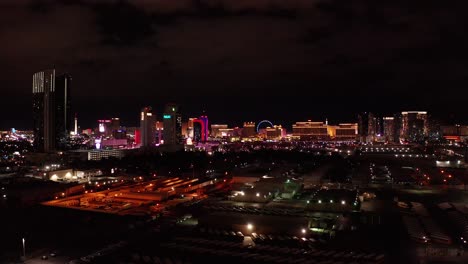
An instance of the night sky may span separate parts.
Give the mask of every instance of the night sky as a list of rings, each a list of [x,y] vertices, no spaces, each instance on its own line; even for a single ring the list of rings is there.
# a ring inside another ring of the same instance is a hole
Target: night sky
[[[352,0],[150,0],[114,1],[108,0],[50,1],[0,0],[0,129],[32,127],[31,108],[32,73],[55,66],[58,72],[69,72],[73,77],[73,104],[82,128],[94,126],[97,119],[121,117],[124,125],[137,125],[140,107],[151,104],[160,115],[165,102],[175,102],[181,105],[185,116],[196,116],[206,111],[212,122],[239,125],[244,121],[270,120],[276,124],[290,125],[293,121],[329,119],[332,123],[355,121],[357,111],[373,111],[384,115],[403,110],[427,110],[439,119],[468,123],[467,93],[468,87],[468,21],[466,0]]]

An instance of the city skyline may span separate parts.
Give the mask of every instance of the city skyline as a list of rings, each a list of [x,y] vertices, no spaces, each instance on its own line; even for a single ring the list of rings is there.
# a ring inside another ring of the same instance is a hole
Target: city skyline
[[[144,1],[108,1],[104,3],[93,1],[25,1],[1,1],[3,22],[16,26],[0,28],[0,48],[3,58],[0,62],[2,93],[0,111],[7,113],[0,121],[1,129],[16,127],[25,129],[32,127],[29,114],[17,110],[30,108],[30,76],[35,72],[51,68],[70,73],[74,79],[74,104],[83,124],[89,126],[103,115],[119,116],[137,126],[138,111],[147,104],[158,108],[169,102],[180,104],[183,112],[198,116],[204,109],[214,122],[226,122],[239,125],[246,119],[257,120],[270,119],[278,123],[284,123],[288,120],[326,119],[351,122],[357,112],[370,111],[385,114],[407,110],[425,110],[446,121],[468,122],[461,95],[467,79],[463,65],[465,36],[457,34],[463,24],[449,22],[467,20],[461,11],[466,3],[458,2],[446,8],[450,16],[441,13],[432,5],[426,4],[408,13],[405,5],[394,1],[378,3],[373,10],[366,1],[356,2],[356,7],[346,6],[340,14],[333,3],[316,7],[311,1],[287,1],[270,4],[266,1],[251,1],[241,4],[237,1],[225,0],[218,6],[211,6],[208,1],[186,1],[178,3],[163,1],[150,2]],[[380,14],[376,9],[392,8],[389,14]],[[364,6],[365,13],[359,13],[358,6]],[[245,118],[238,118],[238,112],[246,114]],[[120,21],[133,21],[123,26]],[[210,27],[215,19],[217,28]],[[434,16],[441,19],[427,19]]]
[[[66,114],[66,118],[68,118],[67,127],[68,132],[72,131],[75,124],[71,124],[71,121],[80,120],[80,129],[85,129],[94,127],[102,118],[106,119],[115,118],[119,119],[124,116],[123,126],[128,127],[135,127],[140,126],[136,117],[133,117],[134,113],[129,113],[127,109],[117,114],[111,114],[107,113],[96,116],[90,118],[89,114],[84,120],[77,118],[80,116],[79,109],[74,108],[75,120],[71,119],[72,114],[71,109],[67,109]],[[310,116],[306,116],[303,114],[298,115],[306,118],[299,119],[292,116],[288,119],[276,119],[268,118],[275,124],[283,125],[287,130],[291,130],[294,122],[301,121],[328,121],[330,118],[332,123],[340,123],[359,122],[359,114],[363,111],[354,113],[349,111],[344,115],[341,115],[341,118],[337,118],[335,113],[332,110],[331,115],[320,110],[316,114],[314,119],[309,118]],[[227,124],[232,127],[241,126],[243,122],[259,122],[266,119],[260,117],[256,111],[249,116],[257,116],[257,118],[249,118],[248,116],[238,115],[236,120],[234,121],[228,112],[227,117],[220,113],[213,112],[215,119],[214,123]],[[197,113],[197,111],[193,111],[193,108],[200,108],[199,104],[188,103],[188,106],[192,108],[192,112],[182,110],[186,109],[184,105],[181,106],[182,111],[180,111],[184,122],[197,115],[206,113],[205,108]],[[426,109],[419,109],[419,110],[408,108],[410,109],[402,109],[405,111],[383,112],[368,111],[369,113],[373,113],[376,117],[383,118],[387,116],[392,116],[396,114],[402,114],[408,111],[411,112],[416,112],[420,110],[428,110]],[[154,119],[158,121],[164,121],[163,106],[172,103],[167,103],[165,104],[160,104],[159,107],[155,107],[158,114],[154,114]],[[442,120],[436,115],[436,121],[442,124],[453,124],[458,123],[451,117]],[[75,98],[71,94],[69,87],[66,93],[67,98],[65,103],[69,104],[68,108],[71,108],[71,98]],[[62,73],[58,71],[59,77],[64,78],[70,82],[72,77],[69,73]],[[35,87],[34,81],[37,74],[33,74],[33,95]],[[48,70],[43,71],[45,72],[53,71],[55,77],[56,69],[52,69]],[[17,127],[11,126],[2,129],[19,128]],[[431,111],[428,116],[432,118],[433,116]],[[104,110],[108,109],[109,107],[105,105]],[[257,104],[259,106],[264,107],[264,105]],[[28,128],[22,129],[19,130],[28,130]],[[286,109],[283,113],[287,113]],[[345,119],[344,116],[348,116]]]
[[[35,123],[33,130],[35,131],[39,129],[37,125],[43,126],[38,123],[38,115],[44,115],[44,121],[40,122],[48,122],[51,117],[54,121],[57,115],[62,117],[58,119],[57,128],[64,131],[62,133],[68,134],[72,131],[76,133],[78,122],[78,113],[75,111],[74,126],[72,126],[71,98],[73,97],[71,94],[70,86],[72,78],[70,74],[68,73],[56,75],[56,68],[43,71],[33,74],[33,120]],[[369,113],[369,117],[372,119],[378,118],[373,122],[383,122],[391,116],[399,115],[406,116],[410,113],[423,113],[426,117],[426,123],[428,117],[432,119],[432,116],[425,111],[405,110],[407,111],[389,113],[385,114],[368,112],[359,112],[356,116],[345,121],[341,120],[335,120],[335,124],[342,123],[340,124],[352,122],[362,123],[361,116],[362,113]],[[164,122],[169,115],[165,114],[169,111],[174,111],[175,107],[179,109],[179,105],[172,103],[167,103],[164,107],[164,113],[159,116],[155,113],[154,115],[150,113],[152,122],[149,122],[155,124],[147,128],[154,127],[155,130],[156,121]],[[147,127],[146,122],[143,122],[146,111],[152,112],[152,107],[144,107],[141,113],[140,124],[139,124],[143,131],[148,129],[142,127]],[[180,122],[186,123],[185,120],[189,122],[196,114],[183,113],[179,110],[177,110],[179,113]],[[50,86],[51,96],[44,94],[44,98],[39,98],[41,102],[37,101],[38,99],[37,95],[40,89],[44,90],[44,86]],[[272,122],[281,125],[286,124],[285,128],[290,127],[294,130],[294,122],[298,120],[288,119],[281,122]],[[240,118],[236,124],[223,117],[220,122],[214,122],[217,123],[227,124],[233,127],[237,127],[240,122]],[[98,120],[94,119],[90,125],[81,127],[81,129],[91,128],[96,124],[96,120],[100,126],[103,119]],[[126,125],[124,122],[124,127],[137,127],[138,125],[134,125],[134,121],[132,117]],[[383,123],[373,124],[382,132],[385,130]],[[53,108],[57,107],[56,112],[47,110],[49,100],[51,102]],[[38,108],[42,101],[45,106],[40,109],[44,109],[44,113],[38,114]],[[60,84],[57,95],[60,97],[56,100],[55,84]],[[430,120],[436,122],[437,125],[441,125],[444,122],[436,118],[435,120]],[[143,145],[147,145],[145,138],[146,136],[142,135]],[[56,144],[45,143],[46,145],[50,145],[50,148],[54,148]],[[304,119],[308,121],[322,121],[319,119]],[[114,115],[111,119],[118,119],[120,124],[120,115],[118,118]],[[44,77],[44,74],[50,75],[49,79]],[[47,134],[49,129],[45,129],[43,133]],[[65,111],[63,113],[59,113],[63,107]],[[325,117],[325,121],[328,125],[328,117]],[[208,126],[204,125],[204,129],[208,129]],[[49,118],[46,118],[47,115],[53,115]],[[424,125],[428,128],[429,123]],[[62,82],[65,82],[63,88],[62,86]],[[247,121],[255,123],[258,121]],[[45,138],[43,136],[37,135],[41,138]],[[270,122],[269,120],[263,119],[262,120]],[[110,118],[108,115],[104,118]],[[204,115],[199,118],[203,119]],[[43,108],[47,105],[47,109]],[[201,131],[196,132],[201,134]],[[203,114],[206,112],[204,109]],[[43,82],[45,84],[39,84]],[[198,120],[203,123],[204,122],[197,119]],[[198,135],[199,138],[202,135]],[[43,147],[48,149],[49,147]],[[245,122],[245,120],[241,122]]]
[[[468,0],[413,0],[0,0],[0,263],[234,263],[375,264],[468,263],[468,112],[466,91],[468,86]]]

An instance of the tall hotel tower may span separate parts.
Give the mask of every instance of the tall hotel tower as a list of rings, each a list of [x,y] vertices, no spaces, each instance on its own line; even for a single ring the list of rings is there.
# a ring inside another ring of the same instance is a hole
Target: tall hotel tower
[[[56,74],[55,69],[38,72],[33,75],[33,82],[32,86],[33,98],[33,111],[34,147],[36,151],[43,152],[50,152],[64,148],[69,134],[73,126],[73,120],[71,112],[71,99],[70,92],[71,76],[66,74],[58,76]]]
[[[164,111],[163,118],[163,123],[164,129],[163,136],[165,145],[179,145],[183,144],[182,129],[182,117],[180,113],[179,114],[179,109],[178,105],[174,104],[167,104]]]
[[[155,143],[155,139],[156,119],[154,114],[153,116],[152,108],[150,107],[146,107],[141,110],[140,124],[141,142],[141,147],[146,147],[151,146]]]

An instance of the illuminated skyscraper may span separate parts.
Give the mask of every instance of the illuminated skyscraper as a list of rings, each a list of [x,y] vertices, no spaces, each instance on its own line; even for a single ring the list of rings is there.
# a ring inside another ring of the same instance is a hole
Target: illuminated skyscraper
[[[391,142],[396,142],[395,131],[395,118],[393,117],[383,117],[383,136],[384,136],[386,141]]]
[[[360,140],[360,141],[365,142],[371,142],[375,140],[375,138],[377,130],[377,119],[374,115],[373,113],[367,112],[363,112],[359,114],[358,115],[358,132]]]
[[[155,142],[155,134],[156,124],[155,115],[153,115],[152,108],[150,107],[146,107],[141,110],[140,119],[140,123],[141,143],[141,147],[145,147],[152,146]]]
[[[187,137],[188,137],[193,139],[194,137],[194,120],[197,118],[189,118],[187,122],[187,133],[186,131]]]
[[[228,125],[226,124],[212,124],[211,127],[211,136],[214,138],[219,138],[223,137],[221,130],[222,129],[228,129]]]
[[[272,140],[279,140],[283,139],[286,135],[286,129],[284,128],[280,125],[276,125],[272,127],[267,127],[265,130],[266,134],[266,138]]]
[[[98,120],[98,128],[96,132],[96,134],[98,134],[105,137],[109,136],[112,134],[111,125],[111,120],[107,119],[102,119]]]
[[[256,131],[255,122],[244,122],[242,130],[242,137],[253,137],[257,134]]]
[[[56,74],[55,69],[38,72],[33,75],[33,82],[32,86],[33,98],[33,107],[34,147],[36,151],[47,152],[65,148],[65,146],[68,136],[73,129],[73,120],[71,110],[71,96],[70,92],[71,76],[67,74],[58,76]]]
[[[111,119],[111,123],[110,126],[111,132],[114,132],[120,129],[120,118],[117,118],[115,117]]]
[[[164,145],[179,145],[183,144],[182,129],[182,117],[180,113],[179,114],[179,109],[178,105],[172,104],[166,104],[163,116],[163,127],[164,125],[163,134]]]
[[[356,123],[342,123],[337,126],[330,126],[334,132],[332,136],[338,141],[354,141],[357,139],[358,129],[358,124]]]
[[[369,119],[369,115],[367,112],[363,112],[363,113],[358,114],[358,133],[360,141],[365,142],[367,142],[368,131]]]
[[[403,139],[411,141],[415,141],[422,140],[423,138],[428,136],[429,128],[428,123],[427,112],[423,111],[402,111],[401,135]]]
[[[196,142],[206,142],[209,135],[208,118],[207,116],[200,116],[202,117],[193,120],[193,140]]]
[[[310,120],[303,122],[297,122],[292,125],[293,136],[300,138],[302,140],[326,140],[330,139],[331,126],[326,123],[322,122],[314,122]]]

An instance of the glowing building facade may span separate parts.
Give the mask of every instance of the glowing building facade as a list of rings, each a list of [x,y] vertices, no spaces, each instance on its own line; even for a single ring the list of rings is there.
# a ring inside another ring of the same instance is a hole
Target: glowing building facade
[[[401,113],[402,115],[401,133],[400,135],[402,139],[409,141],[416,141],[421,140],[428,136],[429,129],[428,122],[427,111],[405,111]]]
[[[101,119],[99,120],[98,121],[98,128],[96,134],[106,137],[110,135],[111,135],[111,120],[107,119]]]
[[[358,133],[358,124],[356,123],[342,123],[337,126],[333,126],[329,131],[333,131],[331,135],[330,136],[336,140],[341,141],[353,141],[357,139]]]
[[[397,142],[395,122],[395,117],[383,117],[383,135],[385,139],[385,141],[390,142]]]
[[[330,139],[329,130],[329,125],[323,122],[313,122],[309,120],[305,122],[296,122],[292,127],[293,132],[293,136],[296,137],[300,138],[302,140],[325,140]]]
[[[379,136],[380,132],[379,133],[380,129],[379,129],[381,122],[373,113],[369,112],[363,112],[358,114],[358,130],[359,140],[362,142],[371,142],[375,141],[377,136]]]
[[[242,137],[252,137],[256,136],[256,127],[255,122],[244,122],[242,130]]]
[[[193,120],[193,141],[205,143],[207,141],[209,134],[209,130],[208,117],[206,116],[200,116],[202,117]]]
[[[155,141],[155,133],[156,123],[155,116],[152,111],[152,107],[145,107],[141,110],[140,117],[140,125],[141,143],[141,147],[148,147],[154,145]]]
[[[221,129],[222,130],[228,129],[228,125],[226,124],[212,124],[211,127],[211,137],[216,138],[222,138],[223,136]],[[226,136],[225,134],[224,136]]]
[[[178,105],[172,104],[166,104],[163,116],[163,139],[165,145],[179,145],[183,144],[182,129],[182,117],[180,113],[179,114],[179,109]]]
[[[280,125],[276,125],[272,127],[268,127],[265,129],[266,137],[267,139],[274,140],[280,140],[286,137],[286,129],[284,128]]]

